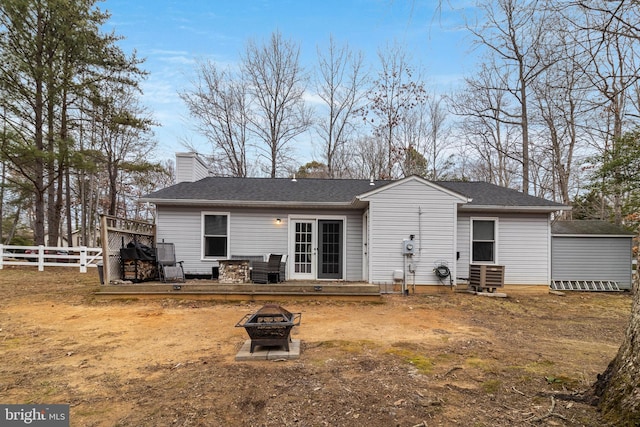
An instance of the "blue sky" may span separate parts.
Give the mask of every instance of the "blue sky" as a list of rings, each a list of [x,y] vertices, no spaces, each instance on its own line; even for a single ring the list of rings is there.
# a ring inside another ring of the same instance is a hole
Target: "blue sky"
[[[377,63],[377,50],[390,43],[397,42],[403,45],[415,64],[422,66],[428,85],[443,91],[450,90],[473,65],[469,38],[464,29],[463,13],[470,13],[464,7],[465,1],[444,1],[441,13],[437,12],[437,0],[155,0],[106,0],[98,5],[113,14],[105,30],[112,30],[126,38],[118,44],[127,52],[135,51],[147,61],[142,65],[150,74],[142,86],[144,93],[142,101],[161,125],[154,130],[159,143],[158,158],[173,158],[175,151],[184,151],[181,141],[190,141],[207,153],[207,144],[191,128],[186,110],[177,93],[189,89],[197,60],[212,60],[222,64],[236,64],[248,40],[263,42],[276,30],[300,44],[302,64],[308,69],[313,68],[317,60],[317,48],[327,46],[330,34],[339,44],[348,43],[353,50],[361,50],[365,55],[365,62],[375,67]],[[313,159],[311,149],[298,153],[301,164]]]

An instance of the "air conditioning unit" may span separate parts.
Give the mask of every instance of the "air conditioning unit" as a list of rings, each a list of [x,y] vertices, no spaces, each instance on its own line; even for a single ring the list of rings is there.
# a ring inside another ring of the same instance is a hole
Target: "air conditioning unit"
[[[469,286],[477,291],[482,290],[494,291],[496,288],[504,286],[504,266],[500,265],[471,264],[469,270]]]

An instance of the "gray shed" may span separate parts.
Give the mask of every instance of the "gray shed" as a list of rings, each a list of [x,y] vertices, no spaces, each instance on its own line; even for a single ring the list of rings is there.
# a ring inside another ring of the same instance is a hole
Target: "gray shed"
[[[551,265],[552,289],[563,290],[605,290],[632,289],[632,241],[635,234],[605,221],[591,220],[581,220],[579,221],[557,221],[552,224],[551,231]]]

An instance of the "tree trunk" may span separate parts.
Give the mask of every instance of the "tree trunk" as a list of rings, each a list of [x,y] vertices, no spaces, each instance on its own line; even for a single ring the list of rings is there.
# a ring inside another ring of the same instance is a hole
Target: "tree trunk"
[[[599,400],[599,408],[602,413],[603,419],[612,425],[621,426],[640,426],[640,293],[636,287],[633,299],[631,317],[626,331],[624,340],[615,358],[609,365],[603,374],[598,376],[598,380],[594,385],[594,391]]]
[[[41,154],[44,148],[43,134],[44,124],[44,96],[43,89],[44,83],[42,78],[43,60],[43,30],[44,24],[42,15],[39,12],[37,18],[38,32],[36,39],[36,54],[34,60],[37,72],[35,82],[34,111],[34,141],[36,157],[34,161],[34,175],[33,179],[34,189],[35,218],[33,227],[34,231],[34,243],[37,245],[45,245],[45,204],[44,165]]]
[[[519,75],[520,85],[521,119],[522,141],[522,192],[529,195],[530,188],[529,141],[527,92],[527,82],[524,76],[523,58],[519,57]]]

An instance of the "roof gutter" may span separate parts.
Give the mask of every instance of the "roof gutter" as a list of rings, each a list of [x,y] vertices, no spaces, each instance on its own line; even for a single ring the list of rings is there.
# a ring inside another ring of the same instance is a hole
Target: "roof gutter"
[[[546,213],[560,211],[570,211],[573,207],[564,205],[556,206],[516,206],[494,205],[461,205],[458,211],[497,211],[520,212],[544,212]]]
[[[214,206],[237,207],[305,207],[344,208],[354,208],[353,202],[311,202],[289,201],[260,201],[228,200],[187,199],[144,198],[140,198],[140,202],[151,203],[158,205],[189,206]]]
[[[635,234],[604,234],[600,233],[596,234],[571,234],[553,233],[550,234],[554,237],[582,237],[605,238],[611,238],[609,237],[618,238],[633,238]]]

